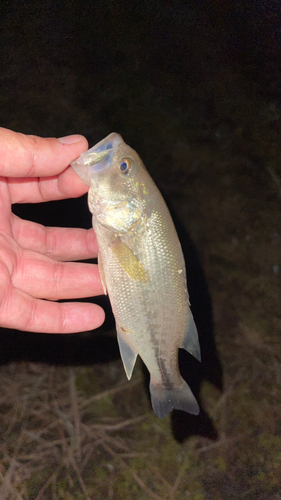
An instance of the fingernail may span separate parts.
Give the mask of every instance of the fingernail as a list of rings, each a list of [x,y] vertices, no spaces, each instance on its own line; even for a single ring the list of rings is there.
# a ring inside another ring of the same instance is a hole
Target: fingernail
[[[63,144],[68,145],[80,142],[82,138],[82,136],[77,134],[73,135],[71,135],[59,138],[57,139]]]

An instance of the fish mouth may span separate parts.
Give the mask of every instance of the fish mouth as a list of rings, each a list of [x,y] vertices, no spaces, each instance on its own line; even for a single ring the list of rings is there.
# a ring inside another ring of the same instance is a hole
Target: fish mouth
[[[89,186],[91,185],[91,178],[92,174],[103,171],[111,166],[114,152],[119,145],[124,142],[122,138],[119,134],[115,133],[111,133],[111,134],[84,153],[82,153],[80,157],[71,163],[72,167],[85,183]]]

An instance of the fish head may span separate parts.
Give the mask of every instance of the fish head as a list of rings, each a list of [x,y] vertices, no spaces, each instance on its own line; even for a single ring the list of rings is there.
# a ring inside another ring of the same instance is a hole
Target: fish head
[[[112,133],[71,163],[75,171],[90,188],[88,200],[90,210],[101,224],[117,233],[127,231],[142,221],[147,216],[147,212],[154,185],[139,156],[134,150],[125,143],[119,134]]]

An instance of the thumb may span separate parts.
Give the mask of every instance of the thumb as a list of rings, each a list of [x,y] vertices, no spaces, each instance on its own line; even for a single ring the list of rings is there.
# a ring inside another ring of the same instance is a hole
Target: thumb
[[[88,149],[88,141],[81,135],[73,135],[64,137],[59,139],[53,138],[43,138],[36,136],[19,133],[0,127],[0,176],[11,177],[32,177],[51,176],[56,175],[63,171],[67,166],[83,152]]]

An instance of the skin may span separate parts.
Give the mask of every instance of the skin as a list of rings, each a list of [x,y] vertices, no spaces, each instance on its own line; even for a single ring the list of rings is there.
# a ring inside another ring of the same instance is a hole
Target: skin
[[[83,195],[88,189],[68,164],[89,148],[87,140],[79,135],[58,139],[23,135],[0,127],[0,326],[33,332],[52,333],[71,333],[90,330],[98,327],[104,322],[104,311],[95,304],[74,302],[60,303],[54,302],[60,299],[70,299],[102,295],[103,291],[97,266],[69,261],[90,259],[97,256],[97,241],[93,230],[57,228],[50,228],[19,218],[12,213],[11,206],[15,203],[37,203],[68,198],[74,198]]]

